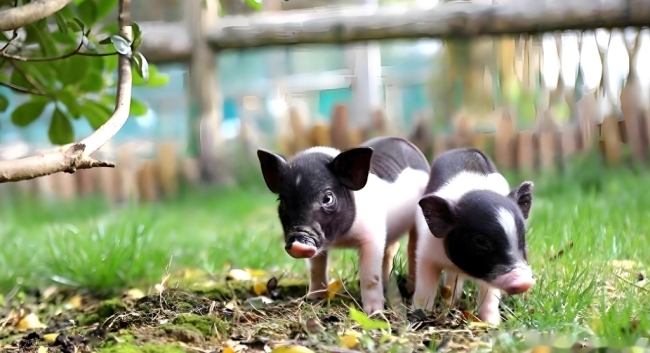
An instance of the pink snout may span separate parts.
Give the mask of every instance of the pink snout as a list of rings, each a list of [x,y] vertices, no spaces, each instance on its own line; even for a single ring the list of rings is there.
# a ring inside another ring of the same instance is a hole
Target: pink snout
[[[315,255],[317,251],[316,247],[300,243],[301,242],[294,241],[291,245],[291,247],[286,248],[287,253],[294,258],[310,258]]]
[[[512,271],[498,277],[492,281],[492,285],[496,286],[511,295],[520,294],[524,293],[530,289],[536,282],[533,278],[530,269],[523,269],[517,268]]]

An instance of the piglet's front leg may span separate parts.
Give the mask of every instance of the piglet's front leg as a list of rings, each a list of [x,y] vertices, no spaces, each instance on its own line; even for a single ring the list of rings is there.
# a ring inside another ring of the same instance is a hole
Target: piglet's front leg
[[[385,300],[383,292],[382,273],[382,266],[384,255],[384,242],[385,237],[379,235],[372,237],[366,241],[361,243],[359,249],[359,273],[361,288],[361,294],[364,311],[367,315],[371,315],[379,311],[383,311]]]
[[[310,271],[310,280],[309,291],[307,298],[311,300],[321,300],[325,298],[327,293],[328,280],[327,276],[328,256],[327,250],[308,260]]]

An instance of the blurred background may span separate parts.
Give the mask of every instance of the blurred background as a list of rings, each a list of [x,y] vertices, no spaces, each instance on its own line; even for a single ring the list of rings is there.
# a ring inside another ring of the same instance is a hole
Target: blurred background
[[[258,15],[258,25],[319,16],[333,18],[380,9],[397,14],[439,5],[438,1],[344,0],[217,0],[193,1],[169,0],[140,0],[132,2],[131,17],[144,29],[142,52],[170,82],[158,87],[134,87],[133,95],[148,107],[146,115],[131,117],[112,141],[95,154],[116,163],[118,167],[84,170],[0,185],[3,246],[1,260],[6,288],[37,276],[65,284],[105,287],[108,280],[118,284],[159,277],[172,253],[177,266],[217,271],[230,266],[278,268],[301,272],[304,262],[292,261],[283,252],[274,196],[265,188],[255,153],[260,146],[288,156],[309,146],[326,145],[346,149],[377,135],[394,135],[411,139],[431,161],[438,153],[455,147],[473,146],[488,152],[513,185],[526,177],[536,182],[540,208],[531,220],[536,236],[549,226],[550,238],[533,240],[543,254],[556,252],[585,226],[561,229],[547,223],[611,213],[612,208],[634,207],[640,218],[650,210],[638,188],[647,180],[642,165],[647,162],[650,137],[650,71],[649,31],[635,28],[553,32],[540,35],[509,35],[460,39],[396,39],[340,44],[269,45],[238,49],[235,39],[228,41],[229,29],[253,23],[247,16]],[[11,105],[0,117],[0,159],[20,158],[50,146],[47,137],[50,113],[25,128],[12,125],[9,113],[27,97],[0,86]],[[77,140],[93,132],[86,119],[72,120]],[[629,257],[637,256],[631,249],[648,242],[646,236],[624,251]],[[622,219],[602,220],[604,227],[620,228]],[[577,217],[577,204],[596,206]],[[510,4],[510,0],[470,1],[485,4]],[[39,271],[25,271],[33,261],[42,262]],[[645,235],[647,222],[633,229]],[[328,20],[312,22],[315,32]],[[607,246],[617,243],[607,233]],[[115,12],[104,20],[114,21]]]

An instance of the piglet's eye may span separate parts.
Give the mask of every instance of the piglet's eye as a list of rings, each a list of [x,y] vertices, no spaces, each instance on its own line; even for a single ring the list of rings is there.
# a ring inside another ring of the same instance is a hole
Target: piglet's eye
[[[325,206],[331,206],[334,202],[334,195],[330,192],[328,192],[323,196],[322,203]]]

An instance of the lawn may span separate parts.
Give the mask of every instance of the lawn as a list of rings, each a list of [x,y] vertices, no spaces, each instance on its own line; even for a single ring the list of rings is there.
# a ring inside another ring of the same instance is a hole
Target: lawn
[[[534,175],[535,193],[528,234],[531,264],[538,284],[526,295],[507,298],[501,302],[504,321],[498,330],[470,320],[476,309],[474,285],[467,283],[463,302],[457,308],[447,309],[442,303],[433,315],[406,312],[395,284],[388,289],[390,307],[385,314],[391,328],[376,328],[352,308],[359,299],[356,278],[356,253],[349,251],[334,252],[330,275],[345,284],[330,302],[308,304],[301,299],[306,290],[305,263],[291,258],[284,252],[280,226],[275,211],[276,199],[260,181],[244,188],[188,190],[177,200],[155,204],[109,205],[97,198],[67,203],[8,198],[0,200],[0,270],[0,349],[4,351],[35,351],[46,344],[52,351],[78,348],[106,352],[217,352],[224,348],[256,350],[296,342],[315,351],[345,351],[351,347],[365,351],[407,351],[435,346],[439,349],[520,351],[538,344],[569,349],[572,345],[621,347],[646,346],[650,331],[650,286],[645,287],[650,249],[650,199],[641,187],[650,184],[648,171],[630,168],[607,170],[592,160],[577,161],[562,176]],[[19,330],[28,312],[33,312],[43,325],[26,325],[33,329]],[[403,273],[404,255],[397,259],[396,279]],[[522,176],[506,175],[512,186],[522,181]],[[263,302],[254,292],[254,287],[273,301]],[[241,281],[224,279],[235,275],[252,277]]]

